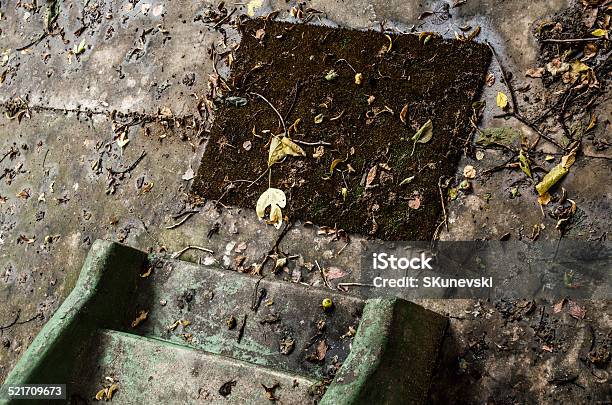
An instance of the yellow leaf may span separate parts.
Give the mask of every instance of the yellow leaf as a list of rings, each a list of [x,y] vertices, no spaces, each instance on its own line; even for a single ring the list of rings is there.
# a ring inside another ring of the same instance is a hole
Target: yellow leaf
[[[340,163],[345,161],[345,159],[340,159],[338,158],[333,160],[330,166],[330,174],[332,174],[336,166]]]
[[[609,31],[599,28],[601,29],[595,29],[595,30],[591,32],[591,36],[592,35],[596,37],[600,37],[607,36],[608,32]]]
[[[113,395],[116,390],[117,392],[118,387],[118,384],[112,384],[108,389],[106,395],[108,401],[112,400]]]
[[[497,106],[501,108],[502,109],[506,109],[508,105],[508,98],[505,93],[501,92],[498,92],[496,98],[496,100]]]
[[[307,156],[303,149],[288,138],[284,136],[282,138],[279,136],[273,136],[270,144],[268,164],[270,166],[288,156]]]
[[[96,393],[95,398],[98,402],[99,401],[103,400],[106,396],[106,388],[103,388]]]
[[[522,171],[529,177],[531,178],[532,176],[529,159],[528,159],[527,155],[522,151],[524,150],[520,150],[519,157],[519,166]]]
[[[576,149],[573,149],[569,154],[562,157],[561,162],[548,172],[540,182],[536,185],[536,189],[539,195],[542,196],[563,177],[568,173],[569,169],[575,162]]]
[[[356,73],[354,78],[355,80],[355,84],[359,85],[362,84],[363,78],[363,77],[362,73]]]

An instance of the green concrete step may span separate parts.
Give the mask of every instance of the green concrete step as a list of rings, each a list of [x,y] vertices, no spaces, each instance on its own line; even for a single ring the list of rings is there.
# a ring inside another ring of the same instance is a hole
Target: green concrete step
[[[270,395],[283,396],[283,403],[359,404],[363,403],[424,404],[447,322],[445,318],[412,303],[396,298],[366,300],[331,290],[324,290],[305,285],[256,277],[151,255],[114,242],[96,241],[90,251],[75,288],[37,336],[5,381],[5,385],[41,383],[66,384],[69,398],[90,400],[110,377],[118,385],[117,398],[119,403],[193,403],[194,395],[210,395],[213,403],[221,401],[220,388],[229,381],[237,382],[222,403],[255,403],[267,400],[265,387],[279,386]],[[4,388],[0,388],[0,404],[10,403]],[[332,310],[324,310],[320,302],[329,298],[333,303]],[[143,310],[148,315],[139,323],[133,322]]]
[[[100,330],[92,341],[92,345],[80,362],[82,367],[76,368],[74,375],[69,382],[74,398],[89,399],[105,385],[110,383],[109,376],[119,387],[112,399],[115,403],[126,404],[170,404],[179,403],[218,402],[240,404],[270,404],[264,385],[269,388],[278,385],[272,393],[285,403],[306,404],[315,402],[309,390],[318,380],[256,366],[252,364],[181,345],[111,330]],[[224,385],[232,387],[230,392],[223,391],[224,395],[219,392]]]
[[[337,292],[305,287],[300,284],[265,279],[180,261],[151,258],[152,272],[148,277],[139,280],[132,307],[132,316],[123,327],[124,331],[162,339],[279,370],[298,373],[310,377],[320,379],[334,377],[330,373],[346,359],[350,350],[351,332],[357,329],[365,300]],[[132,329],[131,322],[142,309],[148,311],[148,318],[137,327]],[[327,348],[325,358],[318,360],[317,348],[323,340]],[[334,307],[328,311],[322,310],[323,299],[331,299]],[[179,323],[190,323],[185,327]]]

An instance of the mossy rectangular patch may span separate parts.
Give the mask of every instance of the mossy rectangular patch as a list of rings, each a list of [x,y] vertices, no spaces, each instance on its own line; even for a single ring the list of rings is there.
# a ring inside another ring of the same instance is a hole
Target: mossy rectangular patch
[[[412,34],[401,35],[259,20],[246,21],[241,27],[242,37],[227,85],[230,91],[219,110],[192,191],[195,195],[233,205],[254,209],[258,197],[270,186],[283,190],[287,197],[286,216],[389,240],[427,240],[432,238],[442,212],[438,182],[440,178],[454,175],[457,163],[470,129],[469,120],[472,113],[472,104],[482,85],[491,55],[486,45],[431,36],[428,40]],[[272,174],[268,175],[268,152],[272,136],[282,134],[284,130],[278,115],[282,116],[291,139],[303,149],[307,156],[288,156],[272,166]],[[432,120],[433,134],[428,142],[415,144],[413,137],[428,120]]]

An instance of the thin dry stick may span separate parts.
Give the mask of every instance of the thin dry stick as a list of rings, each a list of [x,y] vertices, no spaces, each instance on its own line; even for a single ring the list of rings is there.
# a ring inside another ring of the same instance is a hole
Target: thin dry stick
[[[270,101],[268,101],[265,97],[260,94],[254,92],[250,92],[250,94],[260,97],[262,99],[272,108],[279,118],[283,128],[284,133],[286,134],[287,132],[286,126],[283,118],[277,109],[272,105]]]
[[[605,38],[571,38],[569,39],[544,39],[539,42],[544,43],[568,43],[583,42],[598,41],[603,39]]]
[[[444,223],[446,227],[447,232],[449,231],[448,226],[448,224],[446,212],[444,200],[444,196],[442,190],[441,181],[444,176],[442,176],[439,178],[438,185],[443,211],[444,219]]]
[[[166,229],[173,229],[178,227],[184,223],[192,216],[199,211],[193,211],[186,214],[183,219],[176,223],[172,225],[166,227]]]
[[[188,250],[193,249],[194,249],[206,252],[211,254],[215,253],[212,250],[202,247],[194,245],[190,245],[175,253],[171,255],[172,260],[173,259],[177,259],[178,258],[184,253]]]
[[[373,284],[369,284],[348,282],[346,283],[340,283],[337,285],[337,289],[341,291],[345,292],[349,289],[345,287],[348,287],[352,286],[367,287],[375,287],[375,285]]]

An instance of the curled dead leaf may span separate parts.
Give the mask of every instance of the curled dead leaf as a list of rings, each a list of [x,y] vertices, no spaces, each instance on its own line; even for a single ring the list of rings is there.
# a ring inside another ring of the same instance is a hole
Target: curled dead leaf
[[[269,223],[273,224],[278,230],[282,224],[282,210],[280,210],[286,206],[286,195],[282,190],[274,188],[268,188],[259,198],[256,205],[256,212],[260,220],[264,218],[267,207],[271,207],[269,219]]]

